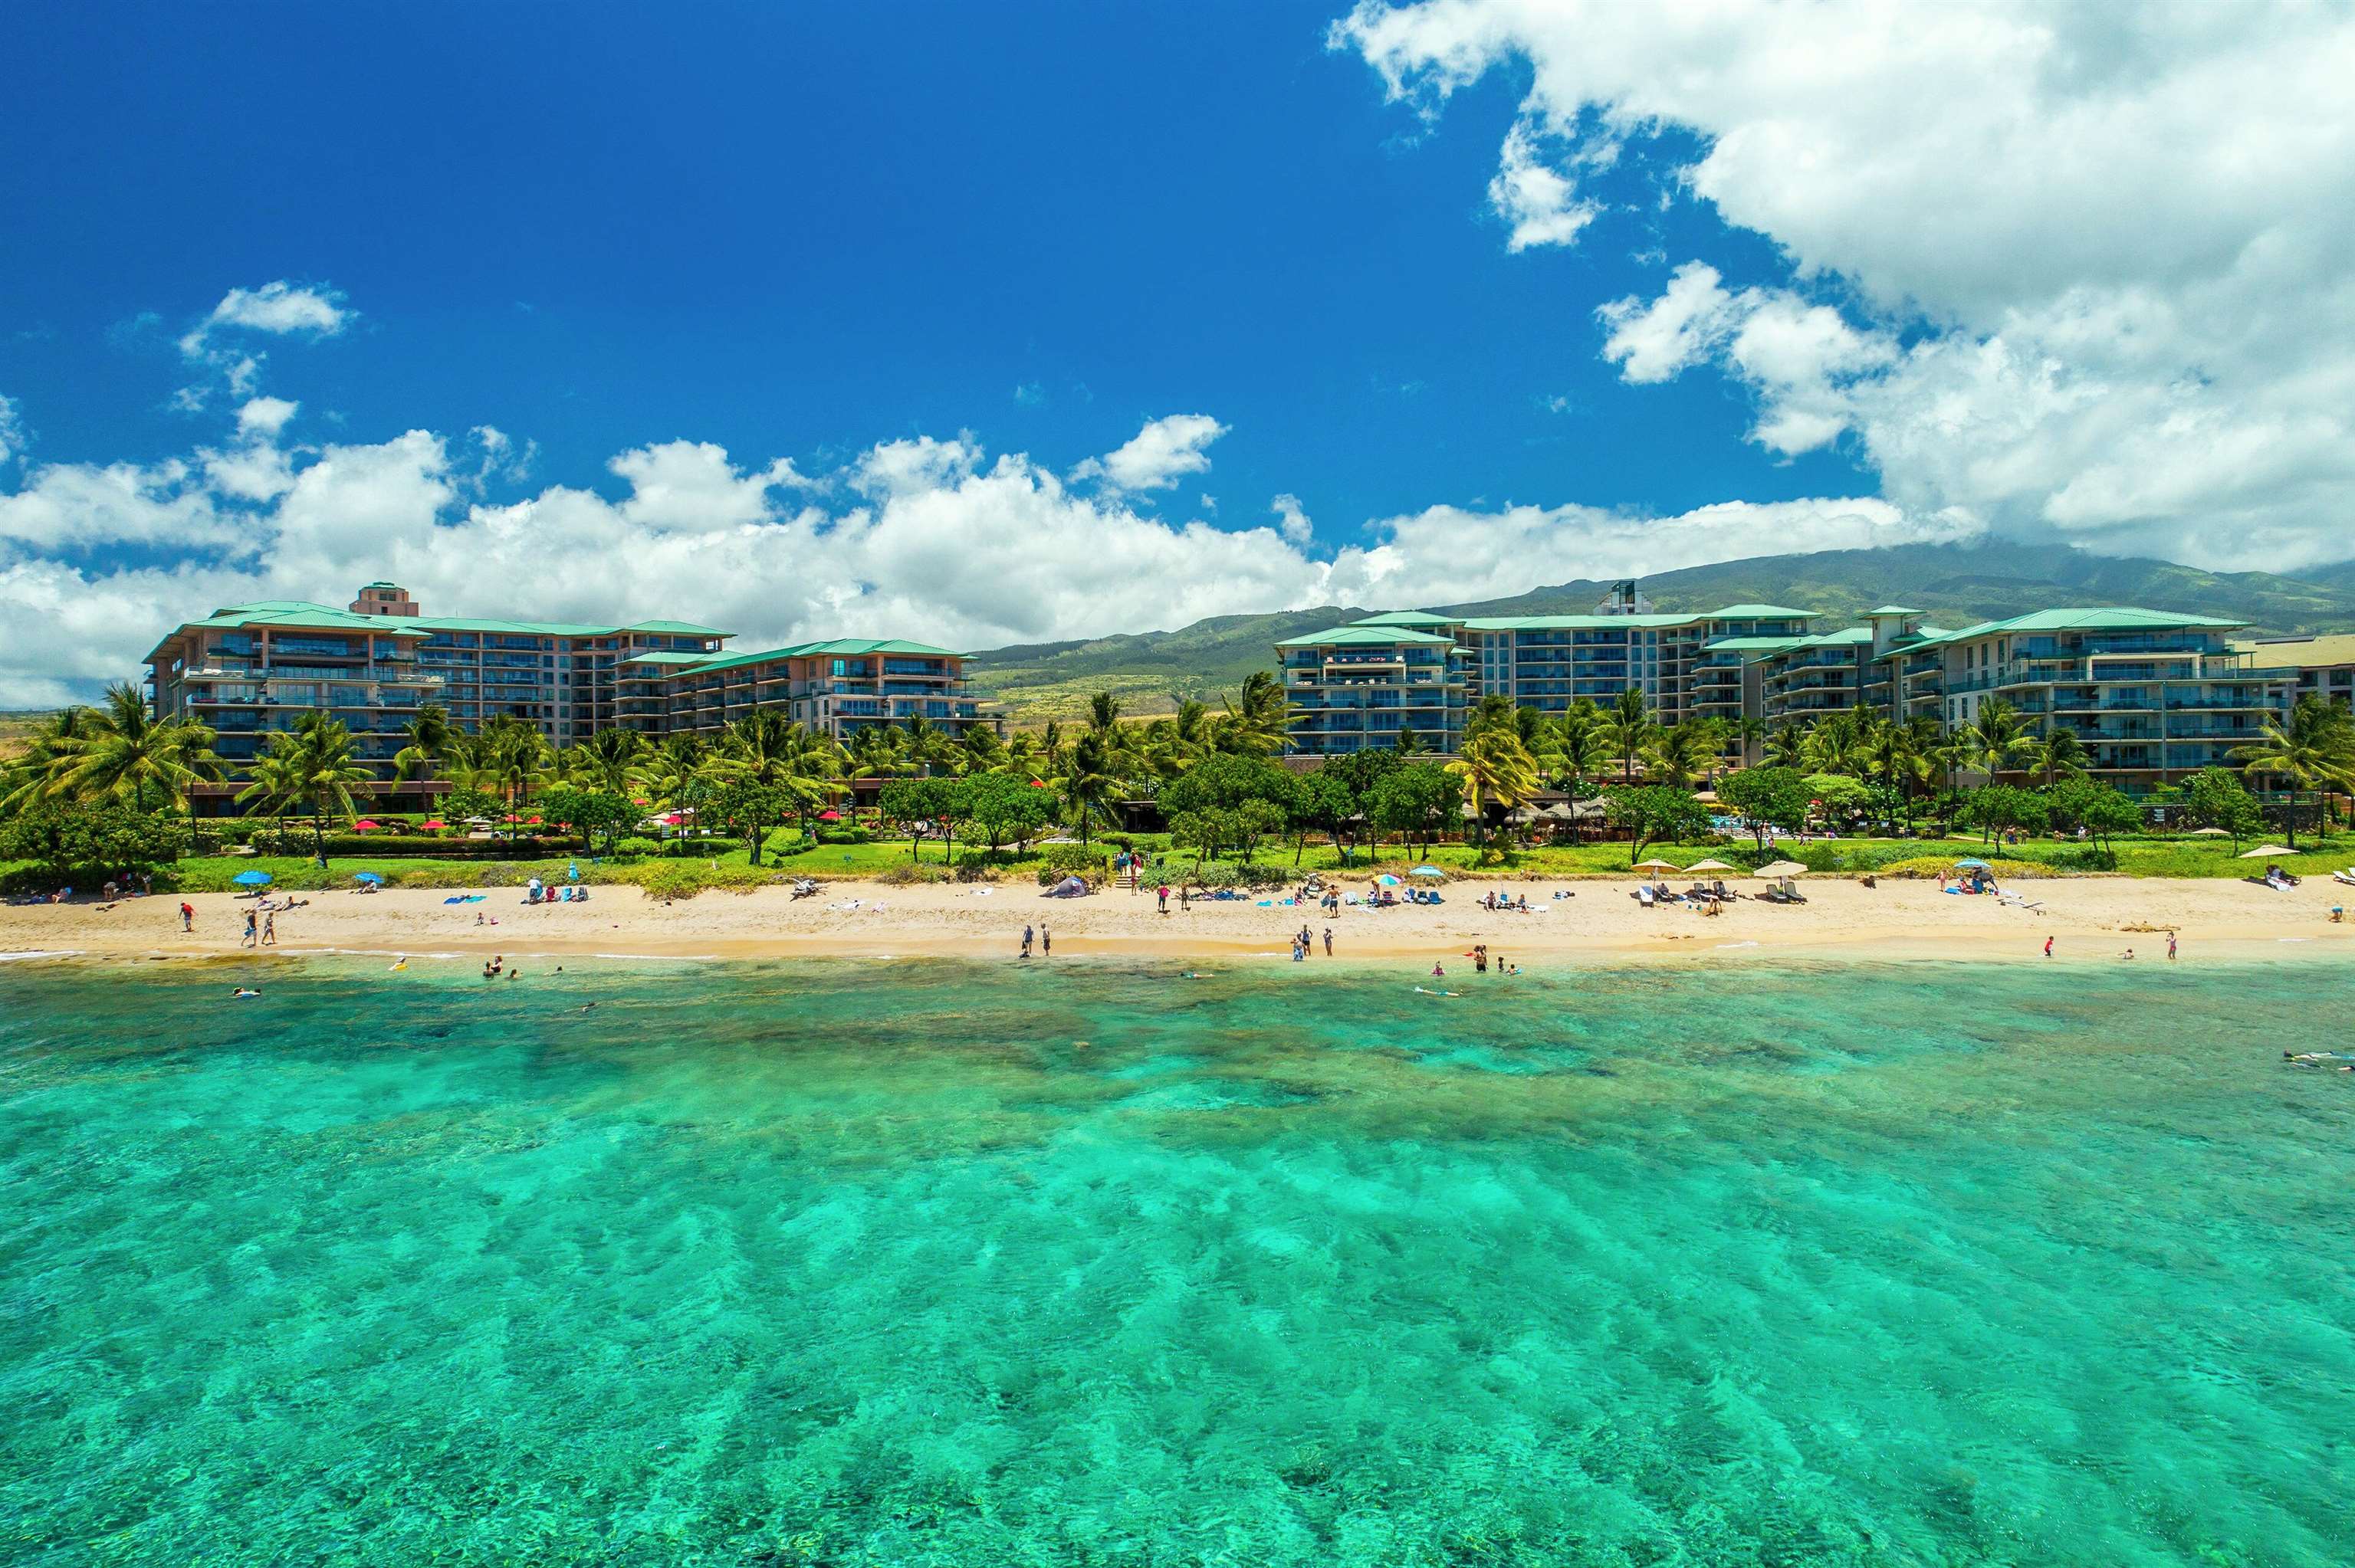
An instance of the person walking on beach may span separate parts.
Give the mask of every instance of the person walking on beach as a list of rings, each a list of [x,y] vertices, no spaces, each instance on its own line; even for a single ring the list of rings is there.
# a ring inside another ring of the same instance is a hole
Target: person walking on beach
[[[274,916],[274,909],[265,916],[261,928],[261,945],[275,945]]]
[[[2178,951],[2177,936],[2170,930],[2168,935],[2167,947],[2167,957],[2169,962],[2176,961]]]
[[[179,906],[179,911],[183,923],[183,932],[192,932],[194,909],[191,905],[183,899]]]
[[[1169,891],[1167,884],[1163,883],[1156,887],[1157,913],[1166,916]]]
[[[1042,922],[1039,927],[1041,956],[1051,956],[1051,933],[1050,928]]]
[[[1332,928],[1328,926],[1323,932],[1323,940],[1325,954],[1327,958],[1333,957],[1334,935]]]
[[[2052,955],[2053,948],[2053,938],[2048,935],[2043,946],[2043,956],[2049,959]]]
[[[250,907],[246,913],[244,930],[240,942],[240,947],[249,947],[256,945],[258,938],[258,916]]]

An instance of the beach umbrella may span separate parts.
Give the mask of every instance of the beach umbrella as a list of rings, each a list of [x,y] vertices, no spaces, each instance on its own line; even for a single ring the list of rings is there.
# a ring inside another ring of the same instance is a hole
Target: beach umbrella
[[[1409,874],[1416,876],[1433,877],[1444,877],[1448,874],[1442,869],[1433,865],[1426,864],[1413,867]]]
[[[819,813],[817,820],[823,821],[838,821],[842,819],[839,811],[832,809]]]
[[[378,830],[380,825],[373,820],[362,819],[355,821],[353,825],[354,831],[362,832]]]
[[[1401,885],[1401,880],[1395,875],[1389,874],[1383,874],[1374,878],[1377,885],[1387,887],[1395,887]]]
[[[2228,832],[2220,828],[2211,827],[2202,827],[2192,830],[2190,836],[2229,836]]]
[[[354,874],[354,881],[379,885],[384,880],[382,875],[373,872],[365,871]]]
[[[1805,874],[1809,868],[1798,863],[1785,860],[1775,862],[1758,869],[1753,874],[1764,877],[1788,877]]]
[[[2268,844],[2256,847],[2241,854],[2238,858],[2255,859],[2293,855],[2299,852],[2283,846]]]
[[[441,819],[436,818],[426,821],[421,824],[421,829],[428,831],[446,829],[448,824]]]
[[[1957,869],[1992,869],[1990,863],[1985,860],[1975,858],[1966,858],[1955,862]]]
[[[1672,863],[1657,858],[1652,858],[1636,863],[1632,869],[1646,870],[1679,871],[1685,869]]]
[[[271,874],[257,870],[249,870],[239,874],[231,880],[238,885],[248,886],[261,886],[270,884],[273,879]]]
[[[1713,859],[1705,859],[1684,868],[1688,871],[1696,873],[1704,871],[1720,872],[1737,870],[1736,866]]]

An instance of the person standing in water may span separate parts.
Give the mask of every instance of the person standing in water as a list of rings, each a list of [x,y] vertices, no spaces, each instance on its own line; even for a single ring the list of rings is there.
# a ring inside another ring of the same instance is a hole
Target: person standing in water
[[[2043,946],[2043,956],[2049,959],[2052,955],[2053,948],[2053,938],[2048,935]]]
[[[1039,929],[1041,956],[1051,956],[1051,931],[1042,921]]]
[[[1020,957],[1026,959],[1031,957],[1034,941],[1034,930],[1029,925],[1026,924],[1021,938],[1020,950]]]
[[[2169,931],[2168,935],[2167,947],[2167,959],[2171,962],[2176,960],[2178,953],[2178,947],[2177,937],[2173,931]]]
[[[1328,925],[1323,932],[1323,940],[1325,954],[1327,958],[1333,957],[1334,942],[1334,934],[1332,929]]]

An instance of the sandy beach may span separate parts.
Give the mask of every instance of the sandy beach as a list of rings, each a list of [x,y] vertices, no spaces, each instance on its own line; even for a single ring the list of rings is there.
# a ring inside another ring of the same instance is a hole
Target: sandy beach
[[[2094,877],[2016,882],[2026,905],[1944,893],[1932,882],[1810,881],[1803,906],[1736,899],[1713,918],[1682,908],[1643,909],[1632,896],[1634,880],[1495,884],[1530,901],[1529,913],[1482,908],[1486,883],[1456,882],[1441,907],[1346,908],[1336,917],[1316,907],[1201,901],[1158,915],[1152,895],[1114,890],[1079,900],[1048,900],[1028,885],[893,887],[844,881],[797,902],[782,886],[659,904],[627,887],[595,887],[588,903],[528,906],[517,888],[485,889],[478,903],[449,903],[453,890],[299,894],[307,903],[276,915],[277,951],[469,956],[594,954],[619,957],[1013,957],[1026,923],[1051,930],[1054,957],[1289,959],[1288,937],[1306,924],[1321,938],[1330,926],[1337,958],[1457,961],[1475,942],[1526,968],[1576,955],[1725,961],[1760,956],[1816,954],[1919,959],[2039,959],[2048,935],[2059,958],[2115,959],[2126,949],[2164,962],[2167,930],[2177,932],[2186,958],[2319,957],[2355,943],[2355,925],[2328,918],[2354,890],[2319,878],[2282,893],[2240,882]],[[0,908],[0,953],[130,959],[218,957],[238,953],[248,899],[194,894],[195,932],[181,932],[176,896],[160,895],[104,908],[90,904]]]

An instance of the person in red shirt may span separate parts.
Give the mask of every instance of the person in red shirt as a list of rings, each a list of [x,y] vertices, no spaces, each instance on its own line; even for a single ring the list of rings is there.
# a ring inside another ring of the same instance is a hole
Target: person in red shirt
[[[193,932],[193,906],[185,900],[179,904],[179,911],[183,923],[184,932]]]

